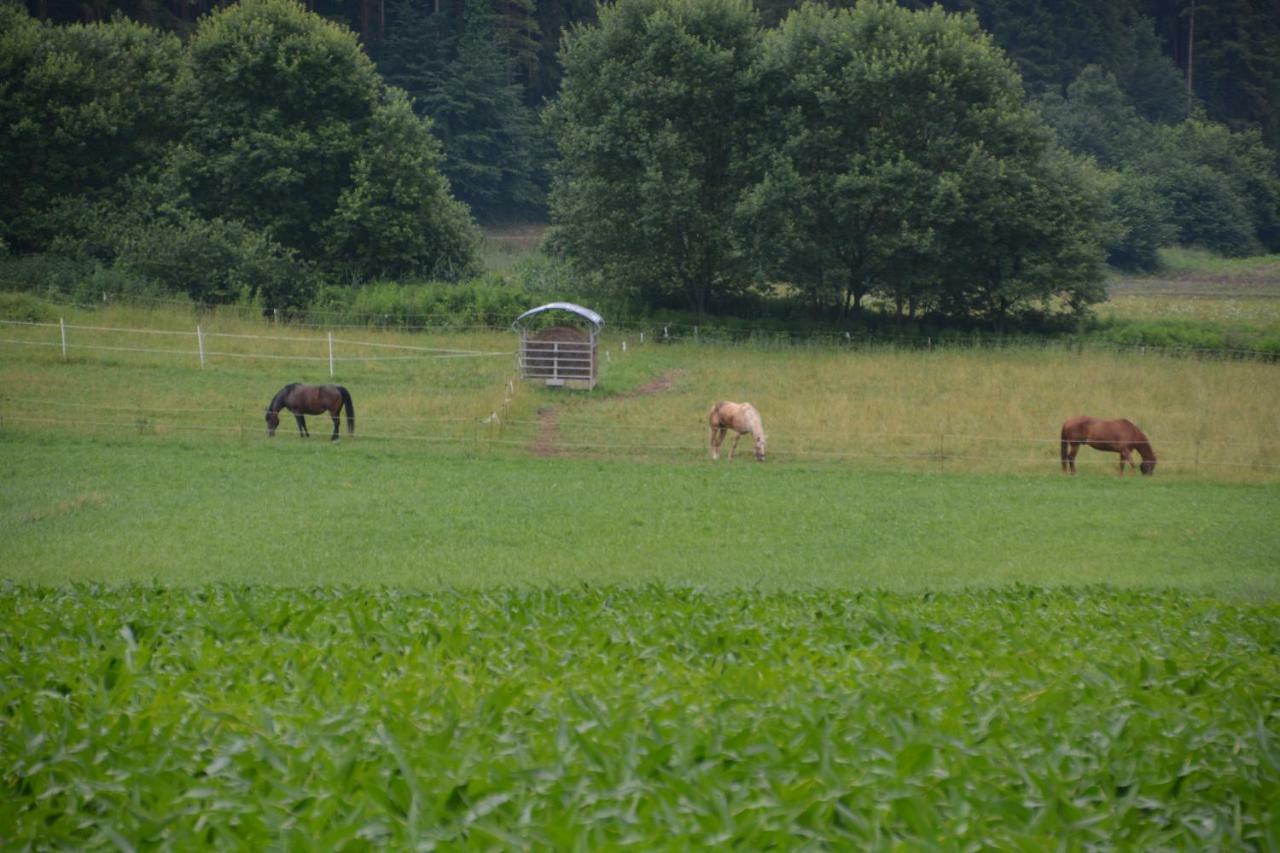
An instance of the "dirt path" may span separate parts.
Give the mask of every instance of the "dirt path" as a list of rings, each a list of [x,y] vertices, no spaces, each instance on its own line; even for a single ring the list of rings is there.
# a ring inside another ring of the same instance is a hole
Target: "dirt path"
[[[672,387],[682,371],[678,369],[673,369],[665,372],[656,379],[632,391],[617,395],[611,399],[626,399],[647,396],[667,391]]]
[[[540,457],[550,457],[559,455],[557,414],[554,406],[545,406],[537,410],[538,430],[530,448],[533,454]],[[673,386],[681,371],[677,369],[669,370],[650,382],[630,392],[599,398],[612,400],[638,398],[665,392]]]
[[[532,452],[538,457],[548,457],[557,455],[558,430],[555,407],[547,406],[539,409],[537,413],[538,421],[538,430],[531,448]]]

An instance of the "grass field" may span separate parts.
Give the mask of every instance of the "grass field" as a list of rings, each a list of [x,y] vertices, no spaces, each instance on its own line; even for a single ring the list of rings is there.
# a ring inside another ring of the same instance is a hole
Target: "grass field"
[[[6,434],[0,441],[4,487],[0,524],[5,533],[4,576],[31,583],[106,582],[320,584],[385,584],[423,588],[654,582],[712,588],[941,590],[1019,582],[1040,585],[1109,583],[1129,587],[1172,586],[1245,598],[1279,598],[1280,485],[1085,476],[886,472],[829,465],[725,465],[433,454],[401,445],[284,441],[224,445],[141,436],[109,440]]]
[[[261,408],[285,381],[327,381],[327,333],[203,315],[218,353],[201,369],[188,339],[101,329],[181,330],[197,321],[178,312],[116,308],[67,316],[80,347],[0,345],[0,846],[8,848],[412,848],[971,847],[1280,848],[1280,384],[1274,364],[1060,349],[905,351],[667,345],[607,334],[601,386],[578,395],[513,383],[511,358],[512,334],[342,330],[338,346],[347,358],[412,353],[413,359],[336,362],[357,403],[357,436],[331,445],[318,418],[301,442],[286,419],[277,438],[266,439]],[[1115,477],[1114,457],[1084,450],[1077,478],[1058,472],[1056,428],[1073,412],[1132,417],[1148,431],[1161,459],[1155,478]],[[770,430],[769,461],[709,462],[703,417],[716,398],[753,400]],[[391,346],[467,350],[441,359]],[[5,337],[48,335],[48,328],[8,328]]]
[[[602,383],[588,395],[524,385],[514,377],[514,334],[495,332],[410,334],[372,329],[339,330],[335,380],[352,389],[361,439],[524,452],[540,443],[550,453],[693,462],[705,457],[707,408],[718,399],[751,400],[764,415],[772,461],[875,466],[890,470],[1055,472],[1059,425],[1072,413],[1131,418],[1146,431],[1160,456],[1160,476],[1274,482],[1280,474],[1280,388],[1273,363],[1191,359],[1085,349],[907,350],[661,344],[614,332],[602,341]],[[0,345],[0,419],[12,427],[109,435],[124,432],[262,441],[261,411],[276,390],[289,381],[328,381],[326,332],[245,321],[115,308],[71,317],[73,344],[65,364],[56,343],[58,327],[5,328],[10,339],[23,336],[44,346]],[[200,370],[193,338],[197,321],[218,353]],[[1116,460],[1087,450],[1082,464],[1097,472]],[[395,347],[433,347],[443,359]],[[186,338],[156,335],[159,330],[185,330]],[[109,332],[102,329],[139,328],[150,332]]]
[[[1255,350],[1263,346],[1273,352],[1280,339],[1280,255],[1229,260],[1193,250],[1172,249],[1161,252],[1162,271],[1149,275],[1116,277],[1109,285],[1109,300],[1098,307],[1096,314],[1105,323],[1159,340],[1166,335],[1172,341],[1231,350]]]

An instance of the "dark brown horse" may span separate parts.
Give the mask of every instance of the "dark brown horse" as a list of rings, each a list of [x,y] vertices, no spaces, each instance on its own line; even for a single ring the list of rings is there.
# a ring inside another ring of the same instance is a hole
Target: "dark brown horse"
[[[1081,415],[1069,418],[1062,424],[1060,453],[1063,471],[1075,474],[1075,458],[1081,443],[1104,452],[1117,452],[1120,456],[1120,475],[1124,474],[1126,463],[1135,468],[1130,454],[1135,451],[1143,458],[1140,468],[1143,475],[1152,475],[1156,466],[1156,456],[1146,435],[1128,419],[1103,420]]]
[[[348,434],[354,434],[354,410],[351,396],[345,387],[338,385],[309,385],[298,383],[291,383],[280,390],[270,402],[266,414],[268,437],[273,436],[279,423],[279,411],[286,408],[295,415],[301,437],[310,437],[303,415],[329,413],[333,421],[333,432],[331,440],[336,441],[339,437],[340,412],[345,406],[347,414]]]

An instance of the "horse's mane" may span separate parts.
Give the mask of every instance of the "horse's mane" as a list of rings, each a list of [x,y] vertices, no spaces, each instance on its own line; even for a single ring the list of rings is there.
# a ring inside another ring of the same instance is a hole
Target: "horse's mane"
[[[1154,462],[1157,458],[1148,436],[1135,424],[1127,419],[1122,419],[1132,430],[1135,437],[1134,444],[1135,448],[1143,459],[1148,462]]]
[[[295,382],[286,385],[274,396],[269,405],[268,411],[278,411],[283,405],[283,401],[288,394],[300,384]]]

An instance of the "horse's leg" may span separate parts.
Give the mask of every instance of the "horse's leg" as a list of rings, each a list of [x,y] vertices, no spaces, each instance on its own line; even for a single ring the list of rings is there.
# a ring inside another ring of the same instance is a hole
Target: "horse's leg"
[[[733,460],[737,445],[742,435],[742,433],[735,431],[735,435],[733,443],[728,457],[731,462]]]
[[[1130,450],[1128,446],[1123,446],[1119,451],[1120,460],[1119,471],[1120,476],[1124,477],[1126,462],[1131,468],[1135,466],[1132,459]]]
[[[304,417],[300,414],[294,414],[299,428],[300,437],[304,438],[309,437],[309,432],[307,429]]]
[[[1081,444],[1077,442],[1064,442],[1063,464],[1064,470],[1068,470],[1071,475],[1076,475],[1075,459]]]
[[[331,437],[331,441],[335,441],[339,440],[339,431],[340,419],[339,415],[340,409],[335,409],[330,412],[333,423],[333,433]]]

